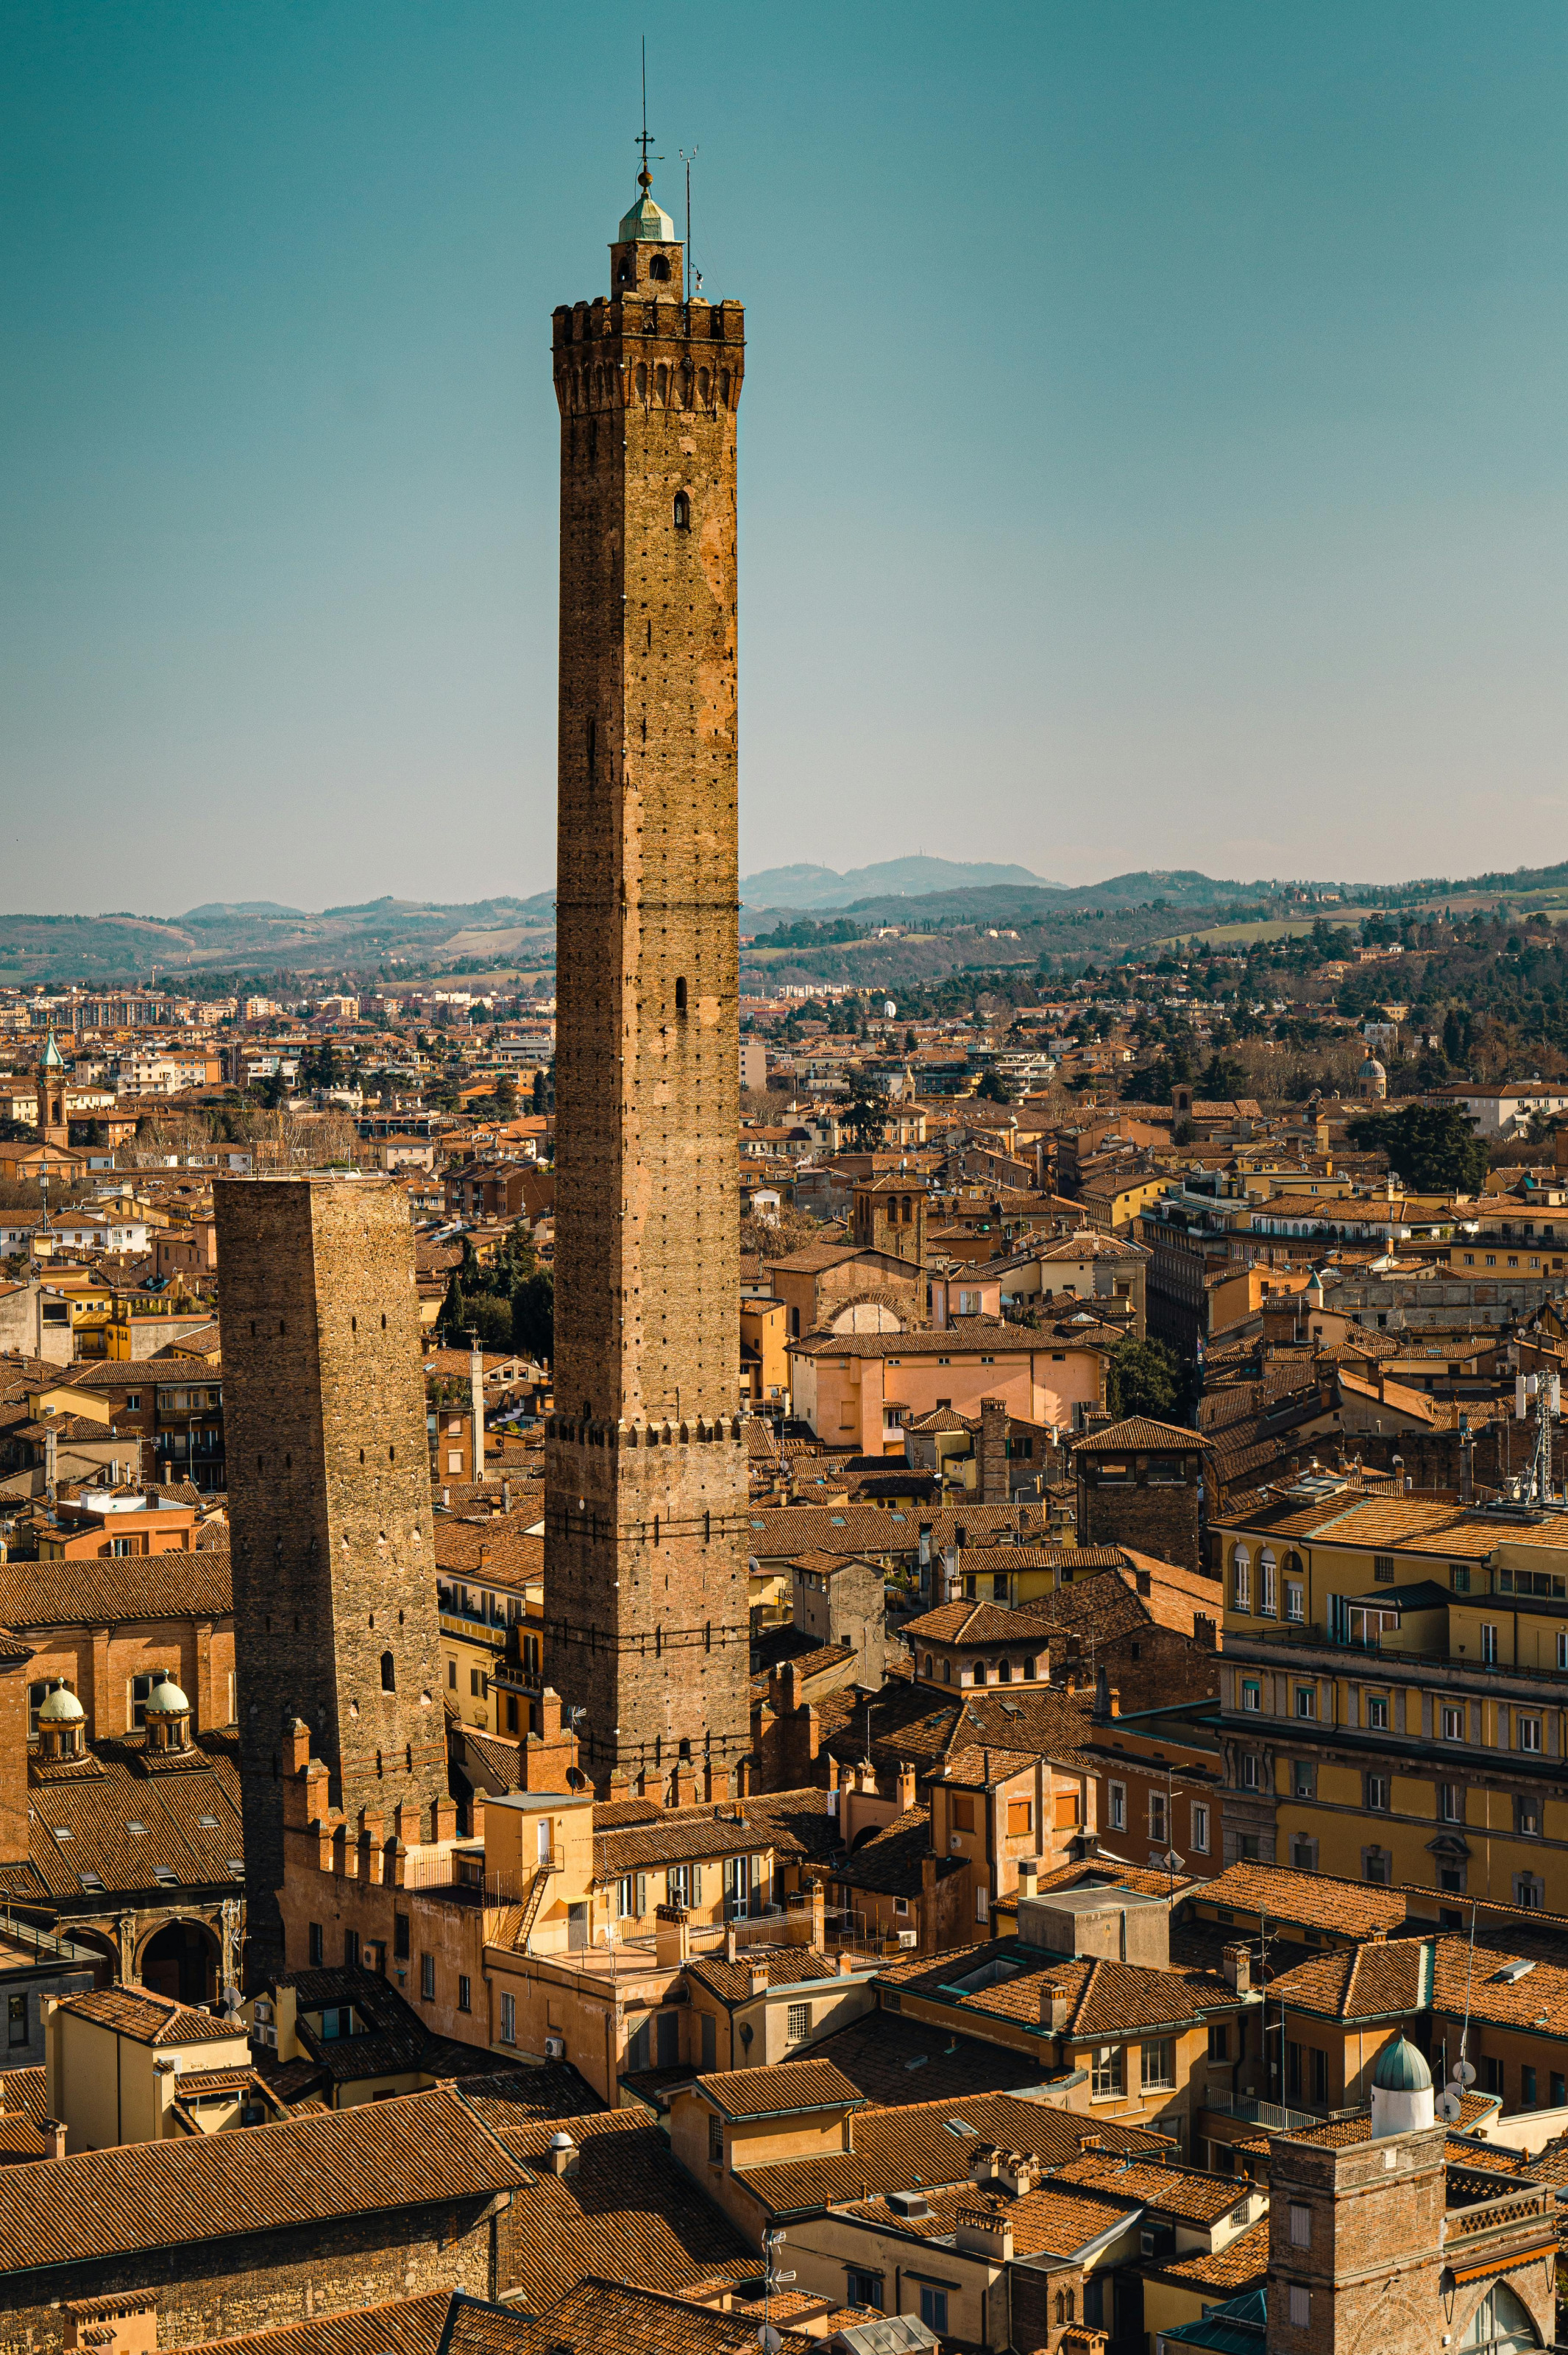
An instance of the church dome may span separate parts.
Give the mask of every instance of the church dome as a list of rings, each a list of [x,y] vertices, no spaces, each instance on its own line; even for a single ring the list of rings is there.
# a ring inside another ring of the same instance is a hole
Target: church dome
[[[176,1716],[189,1714],[190,1704],[187,1697],[172,1678],[166,1676],[155,1680],[145,1705],[147,1716]]]
[[[1363,1079],[1373,1078],[1386,1078],[1386,1070],[1381,1061],[1369,1052],[1367,1058],[1360,1069],[1359,1077]]]
[[[647,242],[674,243],[677,241],[673,221],[653,199],[649,191],[645,189],[638,200],[621,221],[616,242],[623,243],[644,241]]]
[[[74,1724],[85,1720],[85,1710],[76,1695],[65,1684],[60,1684],[48,1693],[38,1710],[39,1724]]]
[[[1428,2064],[1418,2050],[1402,2035],[1392,2039],[1384,2046],[1374,2067],[1372,2084],[1375,2090],[1390,2093],[1410,2093],[1431,2090],[1432,2079]]]

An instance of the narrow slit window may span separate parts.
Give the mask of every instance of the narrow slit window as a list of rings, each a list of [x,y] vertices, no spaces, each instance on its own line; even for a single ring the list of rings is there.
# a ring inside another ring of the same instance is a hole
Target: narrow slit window
[[[688,1009],[688,988],[686,977],[682,976],[677,978],[675,991],[675,1007],[677,1014],[685,1014]]]
[[[689,530],[691,520],[690,500],[688,494],[683,489],[675,495],[673,515],[675,529],[684,531]]]
[[[390,1692],[396,1690],[394,1657],[391,1650],[382,1652],[380,1658],[380,1676],[381,1687],[384,1691]]]

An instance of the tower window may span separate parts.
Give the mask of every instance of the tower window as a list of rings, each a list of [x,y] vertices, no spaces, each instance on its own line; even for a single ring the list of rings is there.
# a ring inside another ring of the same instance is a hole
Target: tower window
[[[389,1692],[395,1691],[395,1667],[392,1651],[387,1650],[380,1656],[380,1671],[381,1689]]]
[[[652,279],[661,282],[667,282],[670,277],[670,269],[667,258],[656,253],[650,260],[649,273]]]
[[[687,981],[684,975],[677,978],[675,991],[675,1007],[677,1014],[685,1014],[688,1009],[688,993]]]
[[[691,518],[689,496],[683,489],[676,494],[673,505],[673,517],[675,528],[683,531],[689,530]]]

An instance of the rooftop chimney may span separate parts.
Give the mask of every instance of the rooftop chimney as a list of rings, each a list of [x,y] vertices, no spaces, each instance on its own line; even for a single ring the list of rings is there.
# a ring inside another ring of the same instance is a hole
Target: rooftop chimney
[[[44,2157],[46,2160],[62,2160],[66,2155],[67,2126],[61,2121],[48,2116],[40,2121],[39,2130],[44,2143]]]

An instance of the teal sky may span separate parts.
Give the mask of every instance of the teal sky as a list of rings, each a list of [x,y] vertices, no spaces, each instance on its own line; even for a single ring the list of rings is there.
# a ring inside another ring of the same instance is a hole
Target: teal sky
[[[218,897],[320,905],[388,893],[462,900],[553,879],[557,422],[549,363],[550,305],[605,289],[608,238],[633,192],[639,34],[648,32],[656,194],[679,212],[677,149],[697,145],[694,243],[708,291],[748,304],[741,495],[742,868],[806,858],[841,868],[911,850],[1019,862],[1070,881],[1147,865],[1385,879],[1568,857],[1564,388],[1568,313],[1568,12],[1560,0],[1042,1],[1040,5],[549,6],[508,0],[30,0],[0,11],[0,906],[167,912]]]

